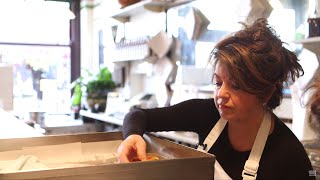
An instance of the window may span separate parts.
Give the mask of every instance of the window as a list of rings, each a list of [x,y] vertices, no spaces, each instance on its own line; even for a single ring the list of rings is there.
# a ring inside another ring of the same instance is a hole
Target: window
[[[70,109],[70,91],[69,87],[71,74],[70,59],[70,20],[73,15],[69,9],[70,4],[68,2],[54,1],[30,0],[13,0],[9,1],[0,1],[0,21],[1,25],[0,32],[0,63],[12,65],[14,70],[14,111],[35,111],[58,112],[64,112]]]

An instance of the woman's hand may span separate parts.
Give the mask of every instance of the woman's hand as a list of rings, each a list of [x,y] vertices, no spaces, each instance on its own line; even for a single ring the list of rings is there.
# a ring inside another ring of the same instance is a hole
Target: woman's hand
[[[146,158],[146,143],[143,138],[139,135],[136,135],[135,134],[128,136],[120,145],[117,151],[118,155],[118,159],[120,163],[126,163],[130,162],[134,159],[145,160]]]

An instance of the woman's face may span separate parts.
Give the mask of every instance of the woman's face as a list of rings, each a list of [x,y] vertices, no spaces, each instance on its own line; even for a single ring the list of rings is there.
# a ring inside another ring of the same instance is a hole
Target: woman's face
[[[248,93],[240,89],[236,82],[231,79],[229,75],[228,69],[223,65],[218,62],[215,70],[213,79],[215,87],[214,94],[215,100],[215,104],[219,112],[221,117],[229,121],[234,121],[251,118],[257,115],[257,111],[261,110],[261,106],[258,99],[255,95]]]

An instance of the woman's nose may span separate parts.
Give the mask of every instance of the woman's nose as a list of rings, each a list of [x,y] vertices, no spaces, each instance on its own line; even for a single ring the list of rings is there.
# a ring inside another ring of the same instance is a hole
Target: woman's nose
[[[229,98],[230,98],[230,94],[228,88],[223,84],[217,91],[217,97],[220,98],[224,98],[222,99]]]

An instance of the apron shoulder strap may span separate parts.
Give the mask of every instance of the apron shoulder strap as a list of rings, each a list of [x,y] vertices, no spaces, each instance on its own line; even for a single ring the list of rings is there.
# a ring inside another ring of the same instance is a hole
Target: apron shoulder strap
[[[270,113],[266,113],[261,124],[254,142],[254,144],[249,156],[248,160],[246,161],[242,175],[243,179],[256,179],[260,160],[262,154],[268,137],[271,125],[271,120]]]
[[[216,124],[212,129],[202,144],[198,146],[197,150],[204,152],[208,152],[213,145],[216,141],[222,132],[227,123],[227,120],[220,118],[218,122]]]

